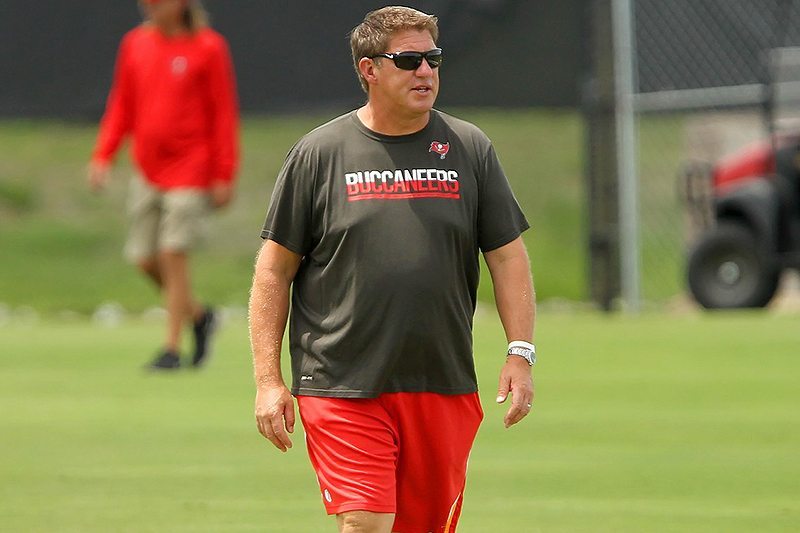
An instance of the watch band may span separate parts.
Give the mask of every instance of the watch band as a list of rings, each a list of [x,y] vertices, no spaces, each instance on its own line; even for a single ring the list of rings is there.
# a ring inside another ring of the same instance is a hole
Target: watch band
[[[512,355],[522,357],[528,362],[529,366],[532,366],[536,361],[535,345],[524,341],[512,341],[509,345],[507,353],[508,357]]]

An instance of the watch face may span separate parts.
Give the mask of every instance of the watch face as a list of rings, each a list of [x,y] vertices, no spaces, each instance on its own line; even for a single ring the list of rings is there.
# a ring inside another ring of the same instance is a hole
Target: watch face
[[[531,367],[536,361],[536,357],[535,346],[530,343],[522,341],[514,341],[509,344],[508,355],[515,355],[524,358]]]
[[[508,350],[508,355],[512,355],[519,356],[523,358],[527,361],[529,365],[533,365],[535,361],[535,353],[532,351],[527,349],[514,347]]]

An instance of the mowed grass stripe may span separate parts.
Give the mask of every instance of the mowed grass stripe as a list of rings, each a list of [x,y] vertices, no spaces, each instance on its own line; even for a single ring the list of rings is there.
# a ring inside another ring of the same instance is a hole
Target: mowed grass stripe
[[[797,457],[800,429],[796,316],[753,312],[679,315],[606,316],[589,313],[540,313],[537,338],[540,360],[536,367],[537,397],[531,418],[509,431],[502,428],[503,407],[493,404],[504,343],[502,329],[490,310],[476,319],[476,355],[486,417],[473,451],[460,532],[689,531],[796,531],[800,526],[800,468]],[[7,325],[0,328],[0,512],[3,531],[268,531],[315,532],[336,530],[331,520],[324,516],[314,476],[305,453],[301,429],[294,434],[295,448],[288,454],[277,453],[257,434],[252,415],[253,390],[245,322],[237,318],[223,327],[209,369],[172,376],[150,375],[140,369],[160,340],[161,323],[129,320],[117,328],[99,328],[81,320]]]

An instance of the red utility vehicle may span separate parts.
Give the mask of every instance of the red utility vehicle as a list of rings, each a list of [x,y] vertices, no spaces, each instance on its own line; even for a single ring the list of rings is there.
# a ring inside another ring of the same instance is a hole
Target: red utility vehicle
[[[775,294],[781,273],[786,269],[800,269],[800,134],[776,136],[769,140],[749,146],[719,161],[711,167],[693,166],[687,173],[687,197],[695,218],[704,221],[701,231],[689,251],[687,270],[689,288],[695,299],[705,308],[740,308],[765,306]]]

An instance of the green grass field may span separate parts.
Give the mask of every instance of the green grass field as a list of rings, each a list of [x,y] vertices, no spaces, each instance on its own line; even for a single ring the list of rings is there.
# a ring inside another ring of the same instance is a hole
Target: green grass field
[[[771,532],[800,530],[800,400],[797,316],[771,313],[650,314],[634,317],[555,312],[542,307],[538,327],[537,398],[532,416],[510,431],[502,429],[502,409],[493,404],[495,381],[504,343],[501,329],[491,310],[480,311],[476,326],[476,351],[486,417],[472,455],[461,533],[528,532]],[[295,435],[296,448],[282,456],[256,432],[252,412],[253,391],[245,321],[233,318],[221,332],[210,367],[201,372],[150,376],[139,369],[160,337],[160,323],[137,318],[115,328],[98,327],[81,318],[27,322],[15,318],[0,327],[0,528],[9,532],[334,532],[333,522],[325,517],[300,433]]]
[[[481,126],[493,140],[533,229],[525,234],[542,308],[538,328],[537,402],[532,416],[517,428],[502,429],[502,409],[492,404],[504,340],[493,311],[480,312],[476,324],[476,351],[486,418],[473,452],[461,533],[537,532],[800,531],[800,413],[797,315],[775,313],[647,313],[641,316],[601,316],[558,301],[586,299],[586,256],[581,120],[575,113],[532,110],[503,111],[448,110]],[[157,296],[121,259],[127,177],[131,170],[122,154],[111,188],[100,198],[87,193],[84,174],[97,126],[53,121],[1,121],[0,126],[0,532],[222,532],[249,531],[317,533],[336,529],[324,513],[299,432],[294,450],[282,456],[257,434],[252,413],[253,388],[244,318],[232,318],[221,333],[215,358],[206,371],[169,376],[145,374],[140,368],[158,344],[163,324],[138,312],[159,303]],[[255,118],[244,121],[239,196],[233,208],[216,216],[209,245],[194,258],[194,281],[203,299],[238,308],[245,305],[260,228],[276,172],[293,141],[333,115]],[[683,155],[680,143],[642,143],[643,289],[648,300],[660,302],[681,292],[680,207],[674,197],[673,177]],[[684,117],[664,117],[641,124],[644,139],[683,139]],[[105,301],[118,301],[131,315],[119,328],[94,325],[85,317]],[[491,300],[490,283],[479,288],[482,302]]]

